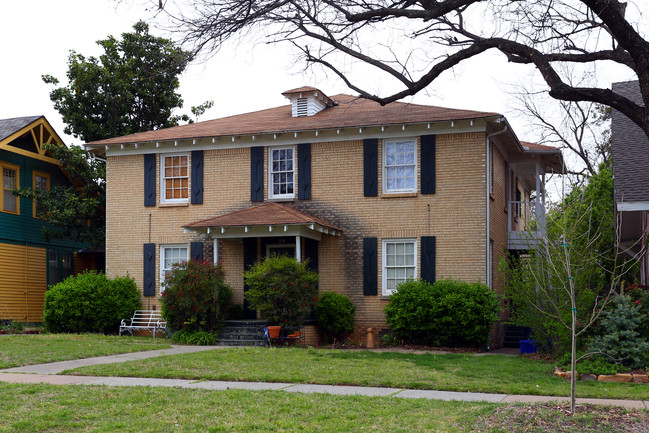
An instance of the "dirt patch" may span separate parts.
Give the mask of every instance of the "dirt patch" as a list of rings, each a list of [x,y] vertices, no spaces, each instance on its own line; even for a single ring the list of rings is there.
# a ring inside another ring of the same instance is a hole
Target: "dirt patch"
[[[501,407],[493,414],[476,425],[472,431],[481,432],[499,431],[512,432],[597,432],[626,433],[649,433],[649,412],[640,410],[632,410],[621,408],[590,405],[578,405],[573,415],[569,410],[569,405],[565,404],[560,405],[548,403],[544,404],[520,405],[512,405]]]

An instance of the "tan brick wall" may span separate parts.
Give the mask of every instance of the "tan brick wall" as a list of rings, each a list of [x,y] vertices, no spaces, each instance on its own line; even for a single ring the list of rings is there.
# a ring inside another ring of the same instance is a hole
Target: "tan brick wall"
[[[388,298],[381,296],[381,240],[391,238],[417,238],[417,265],[420,270],[420,236],[436,236],[436,278],[450,278],[485,282],[486,274],[486,157],[484,133],[438,134],[436,149],[436,195],[411,194],[399,197],[381,194],[381,153],[379,153],[379,197],[363,197],[363,140],[326,143],[314,143],[311,148],[312,160],[312,200],[293,201],[296,208],[324,219],[344,229],[341,238],[325,235],[319,245],[320,288],[323,292],[331,290],[348,295],[356,305],[357,339],[365,341],[367,326],[379,329],[385,326],[383,310]],[[187,223],[251,206],[250,197],[250,150],[245,149],[208,150],[204,154],[204,203],[200,205],[143,207],[143,155],[109,157],[107,173],[107,272],[110,276],[130,274],[142,286],[142,245],[150,241],[156,244],[156,290],[159,290],[160,244],[188,243],[197,236],[184,233],[182,226]],[[241,302],[243,287],[243,246],[239,241],[220,241],[219,259],[223,262],[227,282],[234,288],[235,302]],[[378,237],[379,296],[363,296],[362,237]],[[265,196],[268,196],[268,157],[264,160]],[[155,297],[143,299],[145,305],[157,302]],[[419,146],[417,142],[417,167],[420,172]]]

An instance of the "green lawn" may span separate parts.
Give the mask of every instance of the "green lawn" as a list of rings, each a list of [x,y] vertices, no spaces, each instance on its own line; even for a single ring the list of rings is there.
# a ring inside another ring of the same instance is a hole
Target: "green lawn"
[[[0,335],[0,369],[27,365],[60,361],[84,358],[167,348],[171,347],[168,340],[143,337],[130,337],[107,336],[95,334],[43,334],[29,335],[13,334],[11,335]]]
[[[487,356],[476,356],[472,354],[406,354],[402,353],[290,348],[226,348],[198,353],[162,357],[124,363],[85,367],[66,372],[79,375],[128,376],[206,380],[223,380],[335,384],[498,393],[569,396],[569,382],[552,375],[553,364],[519,357],[493,355]],[[578,397],[649,400],[649,385],[588,382],[578,382]]]
[[[215,391],[140,387],[130,388],[4,384],[0,383],[0,432],[154,432],[368,432],[444,432],[471,431],[474,424],[481,418],[491,415],[498,405],[488,403],[470,403],[314,394],[297,394],[275,391],[256,392],[240,390]]]

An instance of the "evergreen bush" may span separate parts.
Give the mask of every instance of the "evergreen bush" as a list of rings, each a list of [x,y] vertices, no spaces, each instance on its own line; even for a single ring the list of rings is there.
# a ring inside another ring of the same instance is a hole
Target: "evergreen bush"
[[[638,330],[643,318],[640,312],[641,305],[625,295],[617,295],[611,301],[611,308],[602,313],[601,326],[605,334],[593,337],[589,348],[591,352],[601,352],[607,357],[630,368],[641,368],[646,367],[649,361],[649,342],[641,336]]]
[[[335,338],[340,339],[353,330],[354,326],[354,316],[356,308],[348,297],[334,292],[326,292],[320,296],[314,308],[315,317],[327,340]]]
[[[499,304],[497,296],[485,284],[471,283],[447,279],[431,284],[422,280],[409,280],[397,286],[397,290],[391,296],[388,304],[385,308],[386,320],[398,339],[417,343],[430,344],[438,346],[466,346],[479,347],[488,344],[490,331],[497,318]]]
[[[140,299],[140,293],[133,279],[129,277],[116,277],[112,280],[107,278],[105,274],[92,271],[87,271],[68,278],[52,287],[45,293],[44,316],[45,327],[52,332],[69,332],[73,333],[94,332],[112,333],[118,330],[121,319],[130,318],[137,309],[141,308]]]
[[[317,292],[318,274],[308,269],[308,261],[299,262],[294,258],[282,255],[273,255],[254,265],[244,273],[246,284],[250,287],[245,295],[252,308],[258,310],[263,318],[267,320],[270,325],[276,325],[294,327],[301,327],[306,317],[310,314],[317,299]]]
[[[224,281],[224,274],[221,265],[215,265],[211,262],[203,260],[198,261],[193,260],[173,264],[171,272],[166,275],[164,282],[164,290],[161,301],[162,305],[161,314],[167,321],[167,325],[171,331],[209,331],[217,329],[223,311],[231,301],[232,295],[232,290]]]

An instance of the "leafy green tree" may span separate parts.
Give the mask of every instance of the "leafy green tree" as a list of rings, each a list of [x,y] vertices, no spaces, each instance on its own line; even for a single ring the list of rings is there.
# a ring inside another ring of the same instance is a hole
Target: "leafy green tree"
[[[193,122],[188,115],[172,115],[173,110],[182,107],[183,101],[176,91],[179,86],[178,76],[184,71],[192,56],[166,39],[151,35],[147,24],[141,21],[133,26],[134,32],[122,34],[122,39],[118,40],[112,36],[97,42],[104,50],[103,56],[89,58],[72,51],[68,59],[68,86],[56,88],[50,92],[50,98],[66,124],[64,131],[87,142],[149,130],[175,126],[181,121]],[[48,220],[44,228],[45,238],[66,238],[101,246],[105,240],[105,164],[77,146],[67,147],[44,144],[45,148],[59,161],[72,182],[72,186],[54,185],[49,191],[23,187],[17,194],[38,201],[37,215]],[[190,109],[196,119],[213,106],[212,100]],[[59,84],[58,78],[45,74],[42,80],[55,86]]]
[[[35,200],[37,204],[36,215],[48,221],[43,228],[45,239],[70,239],[81,242],[88,243],[93,246],[102,246],[105,242],[105,165],[104,161],[93,157],[79,146],[68,147],[55,144],[43,144],[44,148],[60,161],[63,168],[71,181],[72,185],[52,185],[49,190],[27,187],[22,188],[17,192],[20,196]]]
[[[188,115],[176,116],[172,114],[175,109],[183,107],[183,100],[177,92],[179,85],[178,77],[185,69],[192,58],[192,54],[174,45],[172,41],[151,35],[147,23],[140,21],[133,26],[134,32],[122,34],[122,39],[118,40],[112,36],[97,42],[105,52],[98,58],[88,57],[71,50],[68,60],[68,86],[55,88],[50,93],[50,98],[66,124],[64,131],[87,142],[144,131],[176,126],[181,121],[190,122]],[[54,86],[59,85],[59,80],[51,75],[43,75],[43,81]],[[205,110],[204,105],[197,107],[196,117]]]

